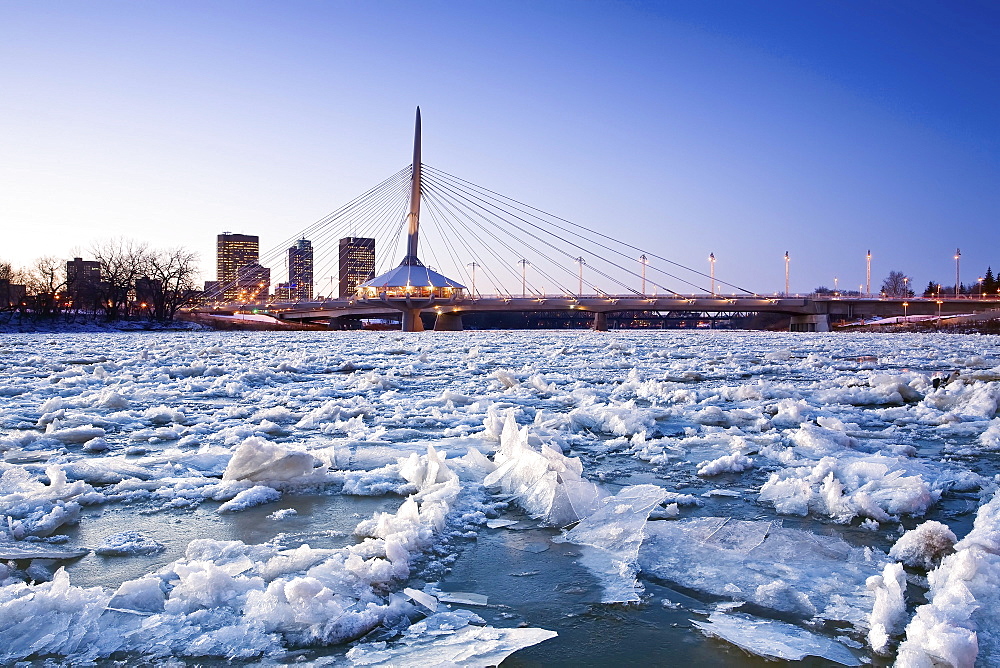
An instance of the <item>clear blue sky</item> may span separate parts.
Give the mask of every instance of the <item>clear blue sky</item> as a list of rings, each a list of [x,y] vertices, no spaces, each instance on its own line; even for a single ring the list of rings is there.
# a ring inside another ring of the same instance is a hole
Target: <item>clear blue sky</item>
[[[158,246],[184,245],[201,253],[204,279],[214,278],[214,239],[222,231],[258,234],[269,249],[409,163],[413,109],[420,105],[424,122],[424,162],[581,224],[603,230],[705,271],[712,251],[720,277],[764,293],[784,289],[784,251],[791,253],[791,289],[804,292],[839,277],[842,290],[864,282],[865,251],[873,253],[873,285],[894,268],[913,276],[915,285],[954,282],[954,249],[962,247],[962,280],[973,283],[989,264],[1000,270],[1000,7],[996,2],[767,1],[578,2],[88,1],[0,1],[0,259],[23,265],[40,255],[68,256],[98,240],[124,235]]]

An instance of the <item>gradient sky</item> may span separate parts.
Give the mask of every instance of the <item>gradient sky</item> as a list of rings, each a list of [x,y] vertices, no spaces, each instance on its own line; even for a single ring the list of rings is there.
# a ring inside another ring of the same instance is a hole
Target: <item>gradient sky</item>
[[[803,293],[839,277],[841,290],[864,283],[866,250],[873,252],[873,288],[893,269],[905,271],[920,289],[930,280],[953,284],[955,247],[962,248],[962,281],[973,282],[990,265],[1000,267],[1000,4],[983,1],[838,1],[521,2],[97,1],[0,1],[0,259],[24,266],[40,255],[70,256],[101,240],[124,235],[160,247],[183,245],[200,253],[204,279],[215,278],[214,236],[224,230],[260,235],[263,250],[276,245],[409,163],[414,107],[423,109],[424,163],[705,271],[713,251],[719,276],[762,293],[784,289],[784,251],[791,256],[791,290]]]

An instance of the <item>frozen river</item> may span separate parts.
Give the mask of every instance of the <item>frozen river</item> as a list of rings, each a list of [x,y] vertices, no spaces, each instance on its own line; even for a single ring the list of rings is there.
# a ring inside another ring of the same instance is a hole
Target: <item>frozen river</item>
[[[993,500],[1000,474],[1000,340],[990,336],[577,331],[571,332],[0,334],[0,664],[48,659],[55,663],[145,661],[207,664],[484,665],[579,665],[772,665],[805,657],[809,665],[983,666],[1000,664],[1000,498]]]

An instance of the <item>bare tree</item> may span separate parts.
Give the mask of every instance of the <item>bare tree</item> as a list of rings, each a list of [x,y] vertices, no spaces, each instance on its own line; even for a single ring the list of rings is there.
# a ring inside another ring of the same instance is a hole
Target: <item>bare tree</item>
[[[37,315],[50,315],[59,311],[59,295],[66,288],[65,269],[65,262],[49,255],[36,259],[32,266],[26,273],[25,279],[28,293],[32,295],[33,309]]]
[[[162,321],[171,321],[179,309],[190,301],[195,292],[195,277],[197,273],[197,254],[179,247],[171,250],[160,251],[150,255],[148,263],[151,296],[153,300],[153,318]]]
[[[94,244],[91,249],[91,253],[101,266],[101,277],[100,304],[111,321],[128,314],[129,295],[135,289],[136,280],[149,273],[150,260],[152,255],[144,243],[128,239],[118,238]]]
[[[884,281],[881,290],[883,294],[889,297],[900,298],[905,298],[914,296],[914,292],[909,286],[911,279],[902,272],[896,270],[892,270]]]

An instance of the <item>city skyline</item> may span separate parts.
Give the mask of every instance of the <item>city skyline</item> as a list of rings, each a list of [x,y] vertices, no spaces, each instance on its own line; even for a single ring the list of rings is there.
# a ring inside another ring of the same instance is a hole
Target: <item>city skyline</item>
[[[255,230],[264,249],[274,248],[409,162],[410,113],[418,103],[425,110],[425,162],[575,222],[645,245],[655,252],[707,273],[712,253],[717,277],[766,293],[784,290],[784,251],[790,253],[790,292],[807,292],[820,285],[850,290],[866,282],[866,252],[871,249],[873,285],[895,269],[912,276],[914,285],[954,282],[953,249],[962,248],[963,283],[972,284],[991,263],[1000,203],[1000,140],[994,121],[998,104],[998,9],[973,2],[951,7],[923,1],[902,6],[775,2],[757,8],[735,3],[540,3],[532,6],[437,3],[246,5],[231,3],[150,3],[122,12],[117,2],[95,2],[49,8],[0,1],[0,52],[11,65],[0,76],[10,101],[0,112],[4,136],[0,217],[7,233],[0,259],[23,266],[39,255],[83,256],[91,242],[124,235],[160,247],[182,245],[200,253],[203,280],[211,280],[212,240],[204,228]],[[415,29],[427,44],[413,60],[404,36]],[[53,36],[45,45],[29,38],[42,32]]]

